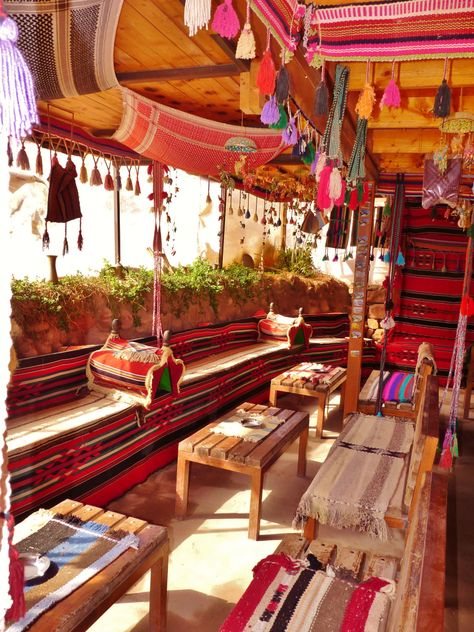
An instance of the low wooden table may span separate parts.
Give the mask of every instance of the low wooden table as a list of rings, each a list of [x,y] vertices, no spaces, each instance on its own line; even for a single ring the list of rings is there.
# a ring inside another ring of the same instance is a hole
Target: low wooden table
[[[272,379],[270,389],[269,401],[272,406],[276,405],[278,392],[285,392],[312,397],[318,399],[318,406],[316,432],[316,437],[321,439],[323,432],[323,428],[325,417],[325,409],[328,398],[332,392],[341,386],[341,398],[340,405],[342,406],[344,401],[345,387],[347,372],[344,368],[327,383],[319,383],[314,385],[309,382],[298,379],[293,380],[288,377],[288,373],[299,370],[302,365],[297,365]]]
[[[40,616],[28,629],[32,632],[78,632],[86,630],[112,605],[149,570],[151,571],[150,582],[149,613],[148,629],[152,632],[164,632],[166,628],[167,576],[169,544],[166,528],[149,524],[145,521],[70,500],[65,500],[52,508],[52,511],[67,515],[72,515],[84,520],[90,520],[135,534],[139,537],[139,549],[130,548],[93,577]]]
[[[260,523],[263,480],[265,472],[299,436],[299,445],[297,475],[303,477],[306,472],[306,452],[309,424],[309,414],[301,412],[245,403],[237,408],[277,416],[287,420],[257,444],[237,438],[211,432],[211,428],[232,415],[231,411],[179,443],[178,455],[176,495],[176,516],[183,519],[187,513],[190,467],[191,462],[199,463],[248,475],[251,479],[251,494],[248,537],[252,539],[258,539]]]

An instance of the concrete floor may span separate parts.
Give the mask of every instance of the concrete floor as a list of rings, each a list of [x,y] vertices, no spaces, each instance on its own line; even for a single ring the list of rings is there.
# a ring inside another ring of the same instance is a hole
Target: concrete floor
[[[120,498],[109,504],[110,509],[168,527],[171,546],[168,582],[168,632],[216,632],[251,580],[253,566],[263,557],[273,552],[285,533],[293,532],[291,524],[298,501],[324,460],[341,426],[341,412],[338,407],[339,395],[335,394],[331,400],[323,440],[314,438],[315,416],[311,415],[306,478],[296,478],[297,442],[273,466],[265,477],[260,538],[257,542],[247,539],[249,498],[248,479],[244,476],[196,464],[192,466],[188,517],[181,522],[174,519],[176,462],[155,473]],[[473,574],[472,567],[474,514],[471,510],[473,493],[471,482],[474,456],[474,422],[465,422],[461,430],[462,451],[450,480],[446,605],[446,632],[469,632],[474,629],[473,594]],[[146,632],[147,625],[149,577],[145,576],[120,600],[89,629],[93,632]],[[315,404],[308,398],[287,395],[279,397],[279,406],[312,411]],[[441,412],[444,418],[448,403]]]

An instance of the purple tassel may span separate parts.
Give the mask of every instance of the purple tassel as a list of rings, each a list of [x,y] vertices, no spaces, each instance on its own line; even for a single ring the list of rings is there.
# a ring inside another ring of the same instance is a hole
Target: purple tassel
[[[386,88],[383,94],[382,98],[380,102],[380,108],[382,109],[384,106],[389,107],[399,108],[401,100],[400,91],[398,86],[394,78],[392,78]]]
[[[240,25],[238,17],[232,4],[232,0],[224,0],[217,8],[214,14],[212,25],[213,30],[222,37],[230,39],[234,38],[238,33],[240,29]]]
[[[298,139],[298,134],[296,126],[294,117],[291,117],[287,126],[282,133],[282,138],[283,142],[287,145],[293,145],[297,143]]]
[[[0,83],[0,102],[2,106],[0,110],[0,128],[9,136],[16,138],[24,137],[30,134],[32,125],[38,123],[38,114],[32,77],[24,58],[17,46],[18,29],[14,20],[2,13],[0,7],[0,75],[2,79]]]
[[[265,104],[263,107],[260,118],[261,122],[266,125],[273,125],[279,122],[280,117],[280,113],[277,102],[275,96],[271,96],[269,100]]]

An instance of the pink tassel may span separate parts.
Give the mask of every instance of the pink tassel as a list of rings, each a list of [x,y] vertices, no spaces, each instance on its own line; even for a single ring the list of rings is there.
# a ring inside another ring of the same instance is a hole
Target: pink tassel
[[[339,197],[338,198],[334,200],[334,204],[337,206],[343,205],[347,186],[345,180],[341,180],[341,193]]]
[[[318,198],[318,207],[323,210],[328,208],[332,206],[332,202],[329,196],[329,183],[332,170],[332,166],[327,164],[322,170],[320,175],[317,200]]]
[[[401,100],[400,91],[394,79],[392,78],[386,88],[381,99],[380,104],[381,110],[384,106],[388,107],[399,108]]]
[[[240,25],[238,17],[232,4],[232,0],[224,0],[217,8],[214,14],[213,20],[211,25],[213,30],[222,37],[230,39],[236,36],[240,29]]]
[[[10,514],[5,516],[8,525],[9,567],[9,583],[10,587],[9,592],[12,602],[10,609],[6,613],[6,619],[11,622],[17,621],[24,616],[25,612],[24,585],[24,567],[19,558],[19,554],[12,542],[13,538],[14,526],[13,516]]]

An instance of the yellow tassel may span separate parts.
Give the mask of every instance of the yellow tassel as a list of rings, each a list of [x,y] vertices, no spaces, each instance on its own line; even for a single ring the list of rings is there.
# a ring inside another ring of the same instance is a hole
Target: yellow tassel
[[[254,59],[256,55],[256,49],[255,38],[249,22],[245,23],[238,41],[235,55],[236,59],[248,59],[246,60]]]
[[[356,105],[355,109],[360,118],[366,119],[368,120],[371,116],[375,102],[375,92],[374,88],[370,83],[366,83],[363,90],[360,95]]]

